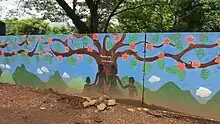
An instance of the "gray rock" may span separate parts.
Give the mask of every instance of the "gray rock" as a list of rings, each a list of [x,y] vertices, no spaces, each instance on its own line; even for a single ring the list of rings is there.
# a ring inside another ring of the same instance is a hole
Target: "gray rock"
[[[116,105],[116,100],[112,99],[108,100],[107,106],[108,104],[108,106],[112,106]]]
[[[86,101],[84,103],[83,101],[83,106],[86,107],[90,107],[91,106],[90,102]]]
[[[90,101],[90,105],[95,105],[97,101],[98,100],[90,100],[89,103]]]
[[[105,110],[106,106],[107,108],[106,104],[102,103],[98,105],[97,104],[97,109],[101,111]]]

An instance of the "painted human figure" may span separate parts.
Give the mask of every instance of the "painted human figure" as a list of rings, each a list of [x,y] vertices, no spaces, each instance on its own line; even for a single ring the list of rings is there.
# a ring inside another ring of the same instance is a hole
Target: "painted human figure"
[[[110,86],[109,87],[109,92],[108,93],[110,94],[121,95],[120,88],[119,90],[118,84],[119,82],[119,84],[123,89],[123,86],[120,79],[117,74],[118,73],[117,69],[115,65],[112,65],[111,68],[111,73],[108,77],[108,82]]]
[[[90,92],[91,90],[91,86],[93,86],[89,83],[91,83],[90,78],[91,77],[86,77],[86,84],[84,86],[84,92]]]
[[[129,77],[129,84],[123,87],[124,89],[128,88],[129,92],[129,97],[134,97],[138,95],[137,90],[134,84],[135,80],[134,81],[134,77]]]
[[[104,93],[104,84],[107,83],[106,76],[105,71],[104,73],[104,68],[102,64],[101,63],[98,67],[98,73],[96,75],[95,79],[94,84],[96,87],[99,93]]]

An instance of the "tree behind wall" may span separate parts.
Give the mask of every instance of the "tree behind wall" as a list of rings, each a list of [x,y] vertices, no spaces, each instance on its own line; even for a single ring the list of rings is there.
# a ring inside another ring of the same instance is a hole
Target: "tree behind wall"
[[[218,23],[220,18],[220,13],[219,9],[220,3],[214,0],[131,0],[83,0],[85,1],[77,0],[21,0],[22,6],[17,10],[25,10],[28,14],[32,9],[36,9],[38,13],[41,13],[43,19],[48,19],[55,22],[67,22],[68,19],[71,19],[73,23],[80,33],[86,33],[109,32],[149,32],[190,31],[220,31],[220,23]],[[115,28],[113,23],[114,19],[119,20],[119,28]]]
[[[2,36],[6,35],[6,30],[5,23],[1,21],[0,22],[0,36]]]
[[[19,19],[16,18],[8,19],[7,18],[3,20],[5,22],[6,26],[6,32],[8,35],[12,35],[29,34],[62,34],[67,34],[73,31],[63,26],[50,26],[48,22],[35,18]]]

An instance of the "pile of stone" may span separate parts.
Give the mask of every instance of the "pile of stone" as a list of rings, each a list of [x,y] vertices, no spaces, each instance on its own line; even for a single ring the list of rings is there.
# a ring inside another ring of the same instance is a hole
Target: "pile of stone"
[[[102,111],[109,107],[115,106],[116,104],[116,100],[111,98],[112,97],[106,96],[108,95],[104,95],[96,98],[91,99],[87,97],[82,97],[86,99],[85,103],[84,101],[83,104],[85,108],[93,106],[96,106],[99,111]]]

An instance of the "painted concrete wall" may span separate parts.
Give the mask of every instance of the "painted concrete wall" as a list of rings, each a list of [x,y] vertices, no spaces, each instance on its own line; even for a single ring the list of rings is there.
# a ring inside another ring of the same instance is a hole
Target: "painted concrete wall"
[[[146,62],[145,67],[145,80],[144,84],[145,90],[145,102],[149,104],[154,104],[180,111],[207,117],[220,118],[218,113],[220,105],[220,82],[219,78],[220,74],[220,39],[220,33],[142,33],[112,34],[97,34],[85,35],[81,34],[67,35],[20,36],[5,36],[0,37],[1,44],[0,47],[0,67],[2,71],[0,81],[3,83],[9,83],[45,89],[50,88],[62,92],[71,92],[73,93],[85,91],[91,93],[106,93],[110,95],[140,99],[142,90],[143,71],[144,61]],[[146,58],[144,58],[143,48],[146,34]]]

